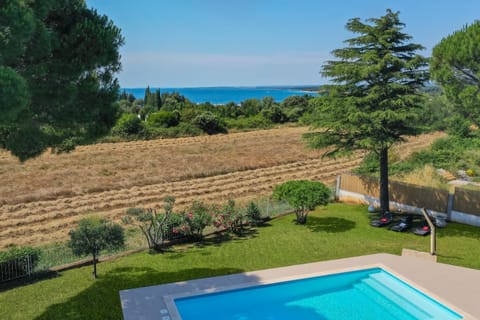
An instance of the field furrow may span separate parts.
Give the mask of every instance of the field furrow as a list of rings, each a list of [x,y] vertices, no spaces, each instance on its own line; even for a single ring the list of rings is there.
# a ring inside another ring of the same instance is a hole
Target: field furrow
[[[175,182],[162,184],[145,188],[139,188],[118,194],[110,193],[108,195],[102,194],[90,197],[85,196],[70,200],[68,204],[62,205],[64,199],[53,201],[45,201],[41,203],[30,203],[23,206],[15,206],[17,210],[10,209],[8,213],[3,215],[0,222],[2,226],[1,237],[3,232],[16,229],[24,225],[32,226],[33,224],[55,219],[59,219],[83,214],[87,212],[104,212],[119,208],[142,206],[149,206],[156,203],[161,204],[166,195],[173,195],[182,199],[199,197],[206,194],[220,194],[233,189],[255,193],[261,190],[272,190],[273,186],[284,181],[296,179],[307,179],[328,177],[352,168],[359,164],[360,159],[350,161],[344,161],[342,165],[324,166],[317,162],[317,167],[310,165],[294,170],[266,170],[252,170],[252,172],[242,172],[215,177],[215,179],[209,178],[196,179],[182,182]]]
[[[0,249],[12,245],[35,245],[66,240],[70,229],[87,213],[95,213],[119,222],[128,207],[145,207],[160,208],[166,195],[175,196],[178,210],[189,205],[194,199],[214,203],[221,203],[232,198],[239,202],[270,195],[275,185],[292,179],[305,179],[316,180],[331,184],[339,173],[350,170],[359,165],[364,153],[355,153],[351,157],[337,159],[321,158],[323,151],[310,151],[305,149],[301,137],[306,128],[284,128],[280,130],[269,130],[228,135],[102,144],[80,147],[69,155],[55,155],[47,154],[24,164],[19,164],[4,153],[0,153],[0,177],[5,183],[0,188],[0,234]],[[397,153],[403,157],[412,152],[426,147],[443,134],[435,133],[412,138],[397,147]],[[64,177],[68,173],[68,179],[59,181],[58,176]]]

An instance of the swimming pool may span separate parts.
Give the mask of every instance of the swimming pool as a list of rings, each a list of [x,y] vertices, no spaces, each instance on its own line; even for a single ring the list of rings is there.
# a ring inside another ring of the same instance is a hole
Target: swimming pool
[[[389,273],[380,268],[369,269],[277,283],[227,291],[173,299],[176,307],[183,320],[221,319],[226,320],[279,319],[324,320],[336,319],[400,320],[413,319],[439,319],[443,320],[462,319],[460,315]]]

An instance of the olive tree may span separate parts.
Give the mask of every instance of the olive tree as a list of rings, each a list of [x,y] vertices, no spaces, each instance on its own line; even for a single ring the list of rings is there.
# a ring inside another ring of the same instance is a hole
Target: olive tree
[[[111,223],[104,219],[94,216],[80,220],[77,227],[69,232],[70,240],[68,244],[74,254],[79,256],[86,255],[91,255],[93,262],[93,276],[95,280],[97,277],[97,270],[96,266],[100,252],[103,250],[109,249],[113,250],[122,248],[124,245],[124,233],[123,229],[119,224]]]
[[[173,228],[179,225],[180,223],[179,219],[180,215],[174,213],[173,210],[175,202],[175,198],[171,196],[167,196],[164,200],[163,212],[156,209],[148,208],[150,209],[138,208],[129,208],[126,212],[127,215],[122,219],[123,223],[138,226],[147,241],[150,251],[161,252],[163,249],[165,241],[171,236]]]

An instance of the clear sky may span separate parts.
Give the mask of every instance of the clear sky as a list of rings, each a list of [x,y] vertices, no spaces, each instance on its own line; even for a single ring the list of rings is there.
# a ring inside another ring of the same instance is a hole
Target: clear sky
[[[121,30],[125,38],[125,45],[121,48],[123,69],[118,76],[122,87],[165,87],[291,85],[321,84],[327,82],[319,74],[322,63],[331,58],[330,53],[334,49],[344,47],[343,40],[353,37],[344,27],[348,19],[355,17],[363,19],[383,16],[387,8],[400,12],[400,20],[406,24],[405,32],[413,36],[413,41],[427,47],[421,54],[430,56],[431,50],[443,37],[480,18],[480,0],[133,0],[86,0],[88,6],[97,9],[99,13],[108,15]]]

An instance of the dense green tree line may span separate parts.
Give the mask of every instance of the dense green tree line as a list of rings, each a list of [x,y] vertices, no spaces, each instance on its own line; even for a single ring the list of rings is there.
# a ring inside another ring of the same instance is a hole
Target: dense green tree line
[[[144,99],[136,99],[125,92],[121,94],[118,102],[122,114],[112,131],[112,135],[130,139],[141,138],[184,136],[195,135],[204,133],[211,134],[228,132],[228,129],[261,129],[268,128],[274,125],[289,122],[298,122],[312,112],[314,107],[312,103],[314,97],[310,95],[288,97],[280,103],[275,102],[272,97],[266,97],[262,99],[248,99],[238,104],[233,102],[218,105],[214,105],[209,102],[198,104],[192,102],[182,95],[176,92],[170,93],[161,93],[158,89],[153,92],[148,86],[145,91]]]
[[[120,115],[111,133],[124,139],[139,139],[161,137],[189,136],[207,133],[211,134],[228,132],[228,130],[248,130],[269,128],[277,124],[294,123],[310,126],[314,124],[322,110],[319,106],[325,101],[325,97],[315,97],[311,95],[295,96],[288,97],[280,103],[274,101],[273,97],[266,97],[262,99],[248,99],[237,104],[233,102],[217,105],[206,102],[198,104],[192,102],[177,92],[169,93],[161,93],[157,88],[153,93],[149,87],[145,90],[146,104],[144,99],[136,99],[133,95],[122,92],[119,97]],[[445,130],[453,116],[453,110],[443,94],[440,87],[432,85],[419,90],[417,94],[424,98],[420,107],[410,111],[413,113],[411,125],[420,131]]]

